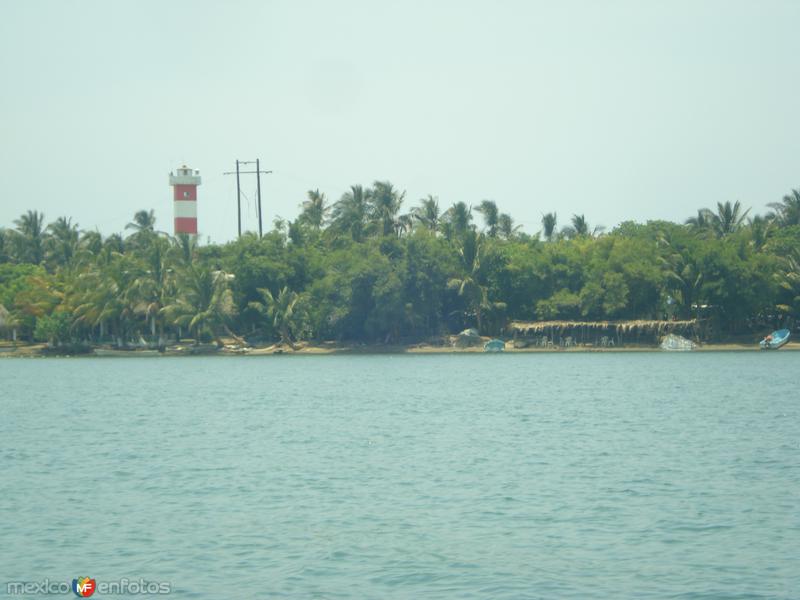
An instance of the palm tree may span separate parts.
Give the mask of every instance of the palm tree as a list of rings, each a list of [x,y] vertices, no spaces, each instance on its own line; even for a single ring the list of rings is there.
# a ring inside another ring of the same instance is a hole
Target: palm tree
[[[125,250],[125,241],[121,234],[116,233],[108,236],[103,243],[104,249],[108,248],[110,251],[122,254]]]
[[[800,225],[800,189],[792,189],[790,193],[784,196],[781,203],[771,203],[767,206],[775,210],[774,218],[780,226]]]
[[[332,212],[332,226],[334,230],[343,233],[349,233],[354,241],[359,242],[363,240],[365,231],[368,212],[368,202],[370,191],[365,189],[360,185],[355,185],[334,204]]]
[[[17,234],[14,239],[17,246],[17,258],[24,262],[29,262],[35,264],[41,264],[44,258],[44,243],[45,239],[44,214],[34,211],[29,211],[14,222],[17,228]]]
[[[47,228],[51,236],[46,240],[47,253],[49,260],[59,266],[65,266],[69,264],[77,252],[79,247],[79,239],[78,224],[72,224],[71,218],[63,217],[59,217],[56,221],[50,224]]]
[[[330,208],[326,203],[326,198],[324,193],[320,193],[319,189],[307,191],[308,199],[302,203],[302,211],[299,218],[301,222],[306,224],[319,231],[325,225]]]
[[[712,229],[719,238],[723,237],[736,232],[742,227],[750,210],[741,211],[741,206],[739,200],[732,204],[728,201],[724,203],[717,203],[717,212],[715,213],[709,211],[711,216]]]
[[[422,199],[420,206],[413,208],[413,216],[425,227],[430,231],[434,233],[439,229],[441,219],[438,198],[428,194],[427,198]]]
[[[399,215],[395,222],[395,231],[399,238],[409,233],[413,230],[414,220],[414,216],[410,213],[407,214]]]
[[[571,226],[575,236],[587,236],[589,232],[589,227],[584,215],[582,214],[580,215],[574,214],[571,220],[572,226]]]
[[[800,311],[800,250],[794,248],[792,252],[784,258],[784,268],[779,274],[779,280],[781,287],[785,289],[789,294],[792,305],[778,305],[778,309],[784,312],[797,316]]]
[[[222,271],[213,271],[207,266],[190,266],[183,274],[180,295],[168,305],[161,309],[167,320],[177,325],[188,327],[195,337],[195,343],[199,342],[200,334],[209,333],[219,345],[223,345],[219,335],[221,329],[232,335],[228,325],[229,320],[237,313],[232,293],[229,287],[229,275]]]
[[[686,224],[699,233],[713,233],[714,236],[721,238],[738,231],[743,225],[750,209],[742,212],[739,200],[732,204],[728,201],[724,203],[717,203],[717,211],[715,212],[707,208],[699,209],[697,215],[686,220]]]
[[[470,230],[472,218],[471,206],[470,208],[463,202],[456,202],[446,212],[445,216],[447,221],[452,229],[452,234],[457,237],[462,237]]]
[[[487,230],[487,234],[490,238],[494,238],[497,234],[499,213],[496,203],[490,200],[483,200],[476,210],[483,215]]]
[[[449,280],[448,287],[458,290],[458,295],[466,299],[468,309],[475,314],[478,331],[482,330],[483,324],[482,315],[484,309],[490,308],[487,289],[481,282],[481,255],[483,251],[483,243],[482,236],[471,229],[463,236],[462,245],[459,249],[459,257],[461,265],[461,276]]]
[[[183,233],[178,233],[173,240],[173,247],[172,251],[176,261],[184,266],[188,266],[192,265],[196,257],[197,251],[197,242],[196,237]]]
[[[132,229],[136,232],[145,231],[153,232],[154,230],[156,220],[155,217],[154,210],[151,209],[150,211],[142,210],[136,212],[133,221],[128,223],[124,229]]]
[[[761,251],[766,245],[771,236],[775,221],[768,217],[756,215],[749,222],[749,231],[752,245],[757,251]]]
[[[134,220],[126,225],[126,230],[131,229],[135,231],[128,237],[126,241],[131,248],[135,250],[145,249],[156,235],[155,228],[155,217],[153,209],[149,211],[141,210],[134,214]]]
[[[99,326],[101,337],[105,334],[105,325],[109,324],[109,332],[115,337],[117,346],[124,346],[136,328],[136,301],[133,291],[133,284],[142,273],[141,265],[131,256],[110,252],[104,249],[104,261],[81,274],[77,279],[72,307],[76,325],[83,325],[91,328]]]
[[[102,249],[103,243],[102,235],[97,231],[84,231],[80,238],[80,248],[88,253],[89,255],[94,256],[98,255]]]
[[[664,248],[664,254],[659,258],[667,283],[668,290],[675,296],[684,317],[690,316],[693,305],[699,303],[704,281],[704,274],[687,249],[679,249],[673,246],[669,238],[663,235],[658,240],[660,246]]]
[[[295,349],[290,330],[295,325],[295,309],[300,298],[297,293],[284,286],[275,298],[269,289],[259,288],[258,291],[264,302],[250,302],[248,305],[272,321],[272,325],[281,337],[281,342],[286,344]]]
[[[143,315],[150,324],[150,334],[152,338],[156,338],[156,332],[158,328],[158,347],[164,346],[164,321],[161,309],[170,303],[175,293],[175,272],[172,266],[171,256],[173,252],[169,240],[165,238],[154,238],[145,250],[143,258],[145,268],[131,284],[135,313]]]
[[[397,221],[397,215],[405,196],[405,192],[399,192],[389,181],[375,181],[369,198],[370,204],[369,215],[383,236],[389,235],[395,232]]]
[[[542,216],[542,224],[543,230],[542,230],[544,238],[548,241],[552,241],[556,231],[557,221],[557,213],[553,212],[551,213],[547,213]]]
[[[571,226],[566,227],[562,230],[562,234],[568,238],[585,237],[594,237],[600,233],[604,228],[601,226],[595,226],[592,230],[590,227],[583,214],[580,215],[574,214],[571,220]]]
[[[506,240],[513,238],[521,228],[520,224],[515,226],[512,217],[506,213],[501,213],[498,218],[498,229],[501,236]]]

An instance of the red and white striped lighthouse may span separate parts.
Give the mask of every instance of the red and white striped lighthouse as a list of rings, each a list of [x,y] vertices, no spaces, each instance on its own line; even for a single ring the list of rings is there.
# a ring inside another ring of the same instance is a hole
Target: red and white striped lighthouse
[[[198,171],[184,165],[169,175],[169,181],[174,191],[174,234],[182,234],[197,235],[197,188],[201,183],[201,178]]]

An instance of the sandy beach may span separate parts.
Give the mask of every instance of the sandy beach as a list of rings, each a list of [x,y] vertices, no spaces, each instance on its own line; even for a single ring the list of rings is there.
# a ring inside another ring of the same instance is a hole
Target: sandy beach
[[[168,346],[164,353],[157,353],[152,350],[134,349],[117,350],[106,347],[76,353],[61,353],[40,343],[32,344],[21,343],[14,346],[9,342],[0,342],[0,358],[65,356],[108,356],[130,358],[146,356],[192,356],[200,354],[209,356],[318,355],[343,354],[421,354],[484,353],[482,345],[466,347],[420,343],[407,345],[387,344],[345,344],[332,342],[296,344],[294,349],[287,345],[277,344],[266,346],[238,347],[230,340],[225,340],[227,345],[215,351],[207,348],[198,353],[191,345]],[[508,341],[504,352],[509,354],[524,353],[614,353],[637,352],[666,352],[656,345],[632,344],[616,347],[602,347],[589,345],[566,347],[557,346],[545,348],[539,347],[513,348],[513,342]],[[757,343],[710,343],[697,345],[693,352],[761,352]],[[788,342],[780,351],[800,351],[800,342]]]

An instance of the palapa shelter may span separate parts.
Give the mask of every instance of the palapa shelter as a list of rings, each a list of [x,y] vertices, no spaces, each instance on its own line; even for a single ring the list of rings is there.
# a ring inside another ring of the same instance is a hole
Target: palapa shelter
[[[650,343],[657,345],[663,336],[673,332],[688,338],[697,338],[699,333],[699,324],[696,319],[671,321],[663,320],[594,321],[543,321],[533,322],[511,321],[508,330],[515,339],[527,339],[531,340],[545,336],[554,344],[563,343],[568,337],[576,344],[585,344],[600,345],[604,337],[607,341],[612,340],[615,346],[626,343]]]

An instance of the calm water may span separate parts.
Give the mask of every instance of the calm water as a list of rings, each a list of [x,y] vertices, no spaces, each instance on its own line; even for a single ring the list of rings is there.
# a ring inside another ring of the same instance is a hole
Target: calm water
[[[800,598],[800,353],[771,353],[370,356],[0,360],[0,579],[25,581],[66,580],[87,574],[99,582],[123,579],[171,582],[177,598]]]

